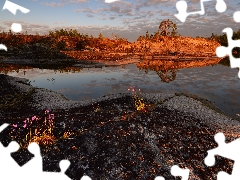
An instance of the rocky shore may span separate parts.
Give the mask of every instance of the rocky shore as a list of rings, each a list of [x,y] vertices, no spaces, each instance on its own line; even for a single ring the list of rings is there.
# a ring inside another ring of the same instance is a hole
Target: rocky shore
[[[240,137],[239,130],[240,126],[239,122],[219,112],[214,108],[200,101],[182,94],[172,94],[168,93],[164,94],[141,94],[145,104],[151,104],[151,107],[145,111],[137,111],[134,105],[134,100],[131,94],[116,94],[95,99],[83,102],[79,101],[71,101],[60,94],[46,89],[35,88],[32,94],[32,100],[30,105],[35,112],[43,112],[47,109],[54,113],[55,117],[56,140],[52,146],[47,148],[43,146],[41,148],[44,164],[44,170],[51,171],[59,171],[58,163],[62,159],[70,159],[71,165],[66,174],[73,179],[78,179],[85,173],[93,179],[115,179],[119,180],[132,179],[153,179],[157,176],[162,176],[166,179],[176,179],[170,173],[170,169],[172,165],[179,165],[183,168],[190,168],[190,179],[212,179],[216,178],[217,173],[221,170],[231,173],[233,162],[224,158],[218,157],[217,162],[214,167],[207,167],[203,161],[207,154],[207,150],[217,147],[214,137],[217,132],[222,132],[226,135],[227,142]],[[13,87],[24,93],[29,92],[32,88],[26,79],[15,78],[8,76],[4,76],[11,87]],[[16,160],[23,163],[26,158],[24,155],[25,150],[20,150],[15,156]],[[57,136],[67,130],[71,132],[72,136],[62,139]],[[5,132],[5,136],[1,136],[1,141],[7,141],[8,132]],[[66,128],[61,127],[64,122]],[[11,127],[6,131],[12,131]],[[18,123],[16,119],[14,123]]]
[[[55,37],[49,36],[19,35],[13,35],[2,34],[1,37],[4,44],[8,47],[8,51],[3,51],[1,55],[8,62],[18,61],[18,63],[27,63],[26,60],[31,62],[31,60],[35,63],[56,63],[54,64],[63,63],[73,63],[84,60],[91,61],[99,60],[110,61],[118,61],[130,59],[137,59],[134,57],[138,55],[138,59],[150,57],[151,58],[157,58],[161,59],[164,56],[171,57],[178,60],[182,58],[196,58],[216,57],[216,48],[221,45],[213,40],[202,38],[178,37],[161,36],[153,39],[149,38],[141,39],[131,43],[126,40],[122,39],[115,40],[107,38],[81,38],[65,36],[59,36]],[[13,41],[15,42],[13,47]]]

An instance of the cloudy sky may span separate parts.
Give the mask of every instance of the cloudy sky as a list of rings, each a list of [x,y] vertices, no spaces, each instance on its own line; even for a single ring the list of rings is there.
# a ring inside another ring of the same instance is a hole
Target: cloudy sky
[[[30,13],[24,14],[19,11],[14,15],[7,10],[2,10],[0,18],[0,30],[8,31],[10,28],[12,23],[21,23],[24,32],[26,31],[30,34],[36,34],[37,31],[40,34],[48,34],[49,30],[52,29],[69,28],[76,29],[81,33],[97,36],[101,31],[104,36],[110,37],[114,34],[126,38],[131,41],[135,41],[140,35],[144,35],[147,30],[150,34],[157,31],[161,21],[169,19],[177,24],[178,32],[183,36],[210,36],[213,31],[213,33],[222,34],[222,30],[226,27],[231,27],[234,31],[240,29],[240,24],[233,21],[233,13],[240,10],[240,2],[237,0],[225,0],[228,9],[223,13],[218,13],[215,8],[216,0],[209,0],[209,2],[204,2],[205,11],[205,15],[191,15],[187,17],[186,22],[182,23],[173,15],[178,13],[176,7],[177,0],[121,0],[111,3],[107,3],[103,0],[26,0],[22,1],[18,0],[10,0],[14,3],[29,9]],[[188,7],[188,12],[201,11],[200,0],[186,0]],[[0,6],[4,6],[5,0],[0,0]]]

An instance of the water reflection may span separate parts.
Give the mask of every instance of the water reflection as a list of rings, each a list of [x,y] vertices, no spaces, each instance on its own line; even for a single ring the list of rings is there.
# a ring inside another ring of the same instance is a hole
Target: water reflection
[[[175,80],[176,78],[176,70],[159,70],[161,71],[157,71],[156,70],[157,74],[163,82],[167,82],[168,83]]]
[[[26,72],[35,69],[32,65],[30,66],[24,65],[10,64],[0,63],[0,73],[7,75],[8,74],[15,73],[13,72],[19,73],[21,70],[25,76],[26,74]],[[41,70],[48,69],[52,69],[56,74],[57,72],[64,73],[80,73],[83,68],[79,67],[69,66],[64,66],[60,67],[53,65],[47,65],[45,68],[37,67],[39,69],[43,69]]]
[[[6,64],[0,63],[0,73],[5,74],[6,76],[6,74],[15,72],[19,73],[20,69],[21,71],[22,69],[25,76],[26,71],[34,68],[26,66],[18,65]]]
[[[178,61],[174,60],[144,60],[136,65],[140,70],[145,69],[145,71],[147,74],[149,69],[150,70],[155,71],[161,80],[162,81],[168,83],[175,80],[176,79],[177,71],[180,69],[184,68],[197,67],[201,67],[205,66],[218,64],[221,59],[217,58],[211,59],[205,58],[207,59],[197,60],[188,60],[184,61],[182,60]]]
[[[174,64],[170,61],[159,66],[160,62],[156,61],[153,62],[143,61],[137,65],[133,64],[122,66],[95,68],[81,68],[76,72],[76,67],[68,68],[64,70],[38,69],[40,68],[24,69],[19,69],[16,71],[8,72],[8,75],[29,79],[32,85],[36,87],[49,89],[58,92],[62,94],[71,100],[85,100],[94,99],[105,95],[119,93],[125,93],[130,86],[135,86],[136,88],[140,88],[143,93],[173,93],[178,92],[194,94],[210,100],[216,104],[219,108],[229,114],[234,115],[239,114],[240,101],[238,97],[240,86],[240,82],[237,73],[238,69],[232,69],[229,67],[218,64],[216,64],[217,60],[206,60],[205,62],[202,60],[197,63],[196,61],[181,62],[177,62]]]

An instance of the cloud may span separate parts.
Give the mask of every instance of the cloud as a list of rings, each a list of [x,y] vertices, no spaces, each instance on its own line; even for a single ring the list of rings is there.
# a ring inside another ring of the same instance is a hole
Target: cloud
[[[94,10],[91,8],[88,7],[84,9],[77,9],[73,11],[78,12],[91,13],[96,14],[99,12],[95,10]]]
[[[133,16],[134,14],[133,10],[134,8],[134,4],[126,1],[116,1],[116,2],[112,4],[108,4],[108,7],[104,8],[99,8],[98,11],[100,14],[101,12],[108,13],[112,13],[120,17],[123,16]]]
[[[137,11],[141,9],[141,8],[152,7],[150,6],[155,7],[160,7],[160,5],[164,5],[165,7],[174,5],[176,4],[176,0],[136,0],[137,4],[136,2],[136,6],[135,8]]]
[[[102,16],[102,17],[97,18],[100,20],[106,20],[108,18]]]
[[[61,0],[61,2],[65,4],[76,3],[84,3],[89,1],[87,0]]]
[[[63,7],[67,4],[76,3],[85,3],[89,1],[87,0],[60,0],[60,2],[56,3],[58,2],[50,2],[52,3],[44,2],[40,3],[44,5],[46,6],[57,7]]]
[[[74,12],[78,12],[89,13],[102,15],[107,13],[111,15],[112,16],[114,15],[116,19],[116,16],[120,17],[123,16],[133,16],[134,14],[133,10],[134,6],[132,3],[124,1],[118,1],[113,4],[109,4],[108,7],[100,8],[93,10],[92,8],[88,7],[87,7],[83,9],[75,9]]]
[[[95,17],[91,14],[87,14],[86,16],[90,18]]]
[[[80,9],[75,8],[74,13],[82,13],[87,17],[89,17],[89,25],[92,17],[98,18],[99,25],[109,23],[109,26],[77,26],[77,25],[69,27],[69,26],[64,27],[63,24],[52,23],[51,27],[44,25],[40,25],[33,23],[22,22],[23,30],[34,34],[38,32],[41,34],[48,33],[49,29],[55,30],[53,29],[69,28],[76,29],[81,33],[87,33],[97,37],[101,31],[105,37],[113,33],[122,37],[127,38],[131,41],[135,40],[141,35],[145,35],[147,30],[150,34],[157,31],[161,21],[168,19],[177,24],[178,32],[183,36],[201,36],[205,37],[206,35],[211,36],[212,33],[222,34],[223,27],[230,27],[235,31],[239,29],[239,25],[233,21],[233,14],[239,7],[239,2],[229,0],[227,5],[228,9],[226,13],[218,13],[215,8],[216,1],[204,2],[205,15],[189,15],[185,23],[181,22],[173,15],[177,13],[176,6],[176,0],[143,0],[127,1],[121,0],[108,4],[104,3],[104,0],[98,0],[97,2],[93,1],[98,5],[88,7],[84,6]],[[60,7],[70,3],[84,3],[89,1],[87,0],[62,0],[56,1],[55,2],[44,4],[53,7]],[[200,11],[200,0],[186,0],[188,4],[188,11]],[[0,20],[0,25],[8,31],[10,28],[13,21],[4,21]],[[117,27],[110,24],[119,24]],[[97,23],[94,20],[93,23]]]
[[[96,38],[101,31],[104,36],[111,37],[113,33],[121,37],[129,39],[129,41],[134,41],[141,35],[145,35],[146,31],[147,31],[151,34],[157,31],[159,25],[162,20],[162,16],[155,19],[143,18],[140,14],[139,17],[123,17],[121,18],[123,25],[115,26],[107,25],[103,26],[99,25],[83,26],[64,26],[63,24],[59,24],[53,23],[51,27],[47,25],[42,25],[34,23],[29,23],[25,21],[20,21],[17,23],[21,23],[23,28],[23,32],[27,31],[29,35],[30,34],[36,34],[37,31],[41,35],[48,34],[50,29],[52,30],[64,28],[62,29],[74,29],[78,30],[78,32],[95,36]],[[201,37],[209,36],[213,33],[222,34],[222,30],[227,26],[231,27],[235,31],[239,29],[238,23],[230,23],[230,19],[233,18],[222,14],[221,16],[207,19],[208,18],[204,16],[200,16],[199,18],[192,17],[188,17],[188,20],[184,23],[176,23],[175,19],[169,19],[177,24],[178,32],[183,36],[203,36]],[[14,21],[0,21],[1,27],[2,30],[7,31],[10,29],[11,25]],[[109,16],[108,19],[114,20],[115,16]],[[91,17],[94,15],[86,13],[87,17]],[[102,20],[107,19],[101,16]]]
[[[114,20],[115,18],[116,17],[112,16],[108,18],[111,20]]]
[[[31,24],[25,21],[19,21],[17,22],[21,24],[23,29],[22,28],[22,32],[26,32],[27,30],[28,34],[36,34],[37,32],[43,35],[44,34],[48,34],[48,33],[50,29],[50,27],[46,25],[35,24]],[[14,21],[4,21],[0,23],[3,25],[2,29],[6,31],[8,31],[10,28],[12,23],[14,23]]]
[[[51,3],[46,2],[44,3],[40,3],[46,6],[57,7],[64,7],[64,4],[62,3],[51,2]]]

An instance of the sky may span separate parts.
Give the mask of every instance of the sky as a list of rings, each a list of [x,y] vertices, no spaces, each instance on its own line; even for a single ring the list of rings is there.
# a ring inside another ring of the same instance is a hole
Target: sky
[[[150,34],[156,32],[161,22],[168,19],[175,23],[178,29],[178,33],[182,36],[194,37],[198,36],[205,37],[209,37],[212,33],[222,35],[222,30],[227,27],[231,28],[235,31],[240,29],[240,23],[236,23],[233,18],[233,13],[240,10],[240,0],[225,0],[228,9],[222,13],[217,12],[215,8],[216,0],[210,0],[204,3],[205,15],[192,15],[188,16],[184,24],[173,15],[178,13],[176,6],[176,0],[119,0],[111,3],[107,3],[103,0],[20,0],[12,0],[10,1],[30,10],[30,12],[25,14],[20,11],[17,11],[16,16],[7,10],[2,10],[0,17],[0,31],[8,31],[13,23],[18,23],[22,25],[23,32],[28,32],[28,34],[35,34],[37,33],[41,35],[48,34],[49,30],[62,29],[76,29],[80,33],[91,35],[96,37],[101,33],[106,37],[111,38],[113,34],[127,39],[130,41],[136,41],[140,35],[145,35],[147,30]],[[198,0],[186,0],[188,7],[187,12],[201,11],[200,1]],[[0,0],[0,7],[4,6],[5,0]]]

